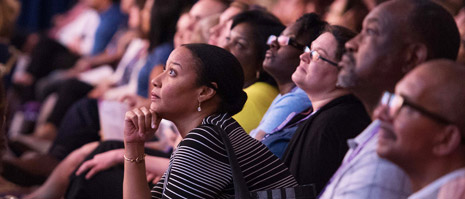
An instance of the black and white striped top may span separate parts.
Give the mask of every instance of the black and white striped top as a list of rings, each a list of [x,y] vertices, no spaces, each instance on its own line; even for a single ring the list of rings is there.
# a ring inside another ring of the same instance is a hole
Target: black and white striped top
[[[172,155],[170,161],[171,170],[165,190],[163,190],[165,181],[166,173],[158,183],[152,189],[152,198],[161,198],[162,196],[168,198],[227,198],[234,194],[231,169],[225,147],[218,132],[215,132],[209,124],[217,125],[227,133],[230,139],[245,180],[250,191],[254,191],[297,186],[297,182],[292,176],[286,166],[261,143],[248,135],[238,123],[227,114],[211,115],[204,119],[201,125],[189,132],[179,145]]]

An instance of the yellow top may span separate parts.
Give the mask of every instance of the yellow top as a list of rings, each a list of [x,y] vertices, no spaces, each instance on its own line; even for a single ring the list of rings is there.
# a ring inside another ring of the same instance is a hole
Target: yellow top
[[[278,89],[275,87],[263,82],[257,82],[243,90],[247,93],[248,98],[241,112],[240,112],[233,116],[233,117],[244,129],[248,134],[252,130],[256,128],[259,124],[263,116],[272,102],[279,93]]]

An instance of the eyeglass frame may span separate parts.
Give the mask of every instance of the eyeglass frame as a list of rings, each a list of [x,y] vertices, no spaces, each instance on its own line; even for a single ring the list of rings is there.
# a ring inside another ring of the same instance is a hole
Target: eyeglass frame
[[[454,124],[453,122],[444,117],[432,112],[427,110],[419,105],[416,104],[407,100],[404,96],[389,92],[390,91],[385,91],[380,101],[380,104],[383,105],[387,106],[389,109],[389,113],[391,117],[395,117],[400,111],[402,107],[407,106],[408,106],[414,109],[424,115],[441,123],[446,124]],[[400,104],[400,105],[395,106],[399,108],[393,109],[395,105],[392,105],[395,100],[395,98],[402,100],[396,104]]]
[[[291,46],[299,50],[304,51],[306,45],[299,44],[294,38],[282,35],[278,36],[274,35],[270,35],[267,40],[267,42],[266,44],[270,46],[274,43],[272,42],[276,42],[280,47],[286,45]],[[284,45],[279,42],[279,38],[285,37],[286,39],[285,43]]]
[[[339,64],[326,58],[321,56],[318,52],[314,50],[310,50],[310,49],[307,45],[304,50],[304,53],[310,53],[310,54],[312,61],[316,61],[313,59],[313,55],[314,57],[316,52],[317,56],[318,54],[317,58],[322,60],[330,64],[338,69],[342,68],[338,65]]]

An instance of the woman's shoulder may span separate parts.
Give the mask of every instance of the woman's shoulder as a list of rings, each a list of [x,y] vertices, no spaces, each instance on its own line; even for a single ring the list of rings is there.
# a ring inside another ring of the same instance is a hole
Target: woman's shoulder
[[[256,97],[264,97],[268,96],[273,99],[279,94],[279,90],[275,87],[267,83],[263,82],[257,82],[255,83],[244,89],[244,90],[247,94],[249,98]]]

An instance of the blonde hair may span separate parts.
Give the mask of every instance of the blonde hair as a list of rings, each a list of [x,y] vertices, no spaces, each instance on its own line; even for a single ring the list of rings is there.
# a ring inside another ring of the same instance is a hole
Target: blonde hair
[[[15,22],[20,10],[20,5],[18,1],[16,0],[0,0],[0,38],[8,38],[12,34],[14,27]]]

